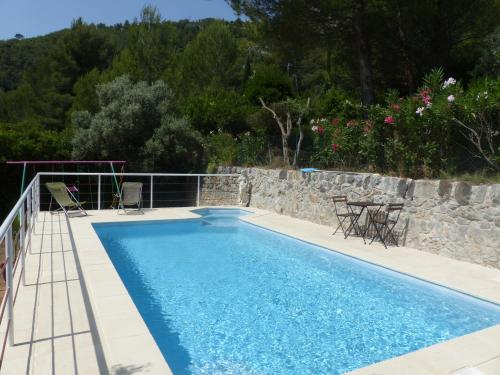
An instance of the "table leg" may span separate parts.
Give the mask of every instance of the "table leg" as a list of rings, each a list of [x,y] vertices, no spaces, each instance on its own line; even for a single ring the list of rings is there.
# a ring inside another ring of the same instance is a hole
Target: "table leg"
[[[363,211],[364,211],[365,207],[362,207],[360,211],[352,221],[351,225],[347,232],[345,236],[345,239],[347,239],[353,228],[357,227],[359,232],[361,232],[359,227],[358,224],[359,219],[362,215]],[[353,213],[355,212],[353,211],[355,210],[351,209]],[[364,241],[364,238],[363,239]]]
[[[372,213],[368,209],[369,220],[374,223],[373,225],[376,231],[377,236],[378,236],[386,249],[387,249],[387,247],[379,230],[378,227],[374,221]],[[382,207],[383,206],[379,206],[375,213],[375,217],[377,217],[377,216],[380,211]],[[366,235],[366,230],[365,233]],[[373,243],[373,240],[372,241]]]

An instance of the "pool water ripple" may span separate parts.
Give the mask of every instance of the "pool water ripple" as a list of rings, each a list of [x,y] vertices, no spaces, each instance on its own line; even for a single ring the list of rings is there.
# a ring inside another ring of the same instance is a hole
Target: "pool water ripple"
[[[175,374],[339,374],[500,323],[500,307],[441,287],[415,279],[245,223],[233,217],[218,218],[212,211],[210,221],[205,218],[178,221],[142,222],[119,224],[94,224],[95,229],[158,345]]]

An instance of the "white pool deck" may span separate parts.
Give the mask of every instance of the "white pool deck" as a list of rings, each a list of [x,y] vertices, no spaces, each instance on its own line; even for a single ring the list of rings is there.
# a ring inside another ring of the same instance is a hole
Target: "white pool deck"
[[[192,218],[198,216],[190,211],[195,208],[147,209],[144,215],[118,215],[115,210],[89,211],[89,216],[71,218],[69,227],[64,216],[40,213],[26,265],[26,285],[20,287],[14,309],[14,346],[7,346],[0,374],[171,374],[170,370],[92,227],[92,223],[107,222]],[[249,222],[389,268],[495,302],[500,304],[500,271],[450,259],[421,251],[402,247],[385,249],[380,244],[364,245],[360,238],[343,239],[341,235],[331,236],[332,228],[252,208],[248,208],[254,213],[243,218]],[[350,375],[373,375],[377,374],[412,375],[450,374],[459,375],[500,375],[500,325],[486,329],[354,371]]]

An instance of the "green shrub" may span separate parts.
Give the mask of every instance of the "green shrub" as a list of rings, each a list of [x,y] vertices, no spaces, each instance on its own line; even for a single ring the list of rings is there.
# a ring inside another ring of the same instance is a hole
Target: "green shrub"
[[[265,159],[265,155],[267,147],[267,140],[265,135],[261,133],[253,134],[251,132],[247,132],[239,136],[241,140],[239,146],[239,164],[245,166],[253,166],[258,165],[263,163]]]
[[[211,134],[206,140],[205,150],[206,150],[208,161],[207,171],[210,173],[215,171],[218,166],[225,166],[234,165],[238,157],[238,145],[236,139],[231,134],[225,133],[217,133],[215,134]]]

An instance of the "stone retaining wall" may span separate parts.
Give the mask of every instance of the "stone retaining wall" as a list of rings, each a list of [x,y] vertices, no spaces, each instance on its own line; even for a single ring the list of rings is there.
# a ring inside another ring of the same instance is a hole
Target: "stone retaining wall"
[[[271,170],[256,168],[232,168],[219,168],[219,173],[240,173],[238,200],[252,206],[303,219],[318,223],[336,226],[337,222],[330,197],[334,195],[347,195],[350,200],[369,200],[386,203],[404,203],[404,209],[399,224],[399,231],[403,232],[402,241],[407,246],[457,259],[497,268],[500,268],[500,184],[473,186],[464,182],[452,182],[445,180],[416,180],[362,173],[330,172],[303,173],[299,171]]]
[[[205,206],[234,205],[239,204],[239,176],[212,176],[210,177],[203,177],[200,189],[200,205]]]

